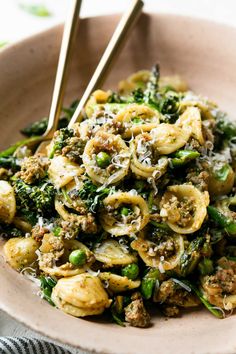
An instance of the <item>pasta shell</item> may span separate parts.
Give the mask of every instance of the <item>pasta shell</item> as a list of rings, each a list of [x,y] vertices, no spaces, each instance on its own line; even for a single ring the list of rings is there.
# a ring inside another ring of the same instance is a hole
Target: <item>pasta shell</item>
[[[190,137],[191,133],[191,130],[187,128],[185,129],[180,128],[176,125],[165,123],[161,123],[163,124],[160,124],[154,129],[150,133],[153,140],[153,144],[159,154],[166,155],[170,154],[174,152],[185,145],[188,141]]]
[[[192,131],[190,135],[194,138],[202,145],[204,144],[204,139],[202,131],[202,124],[200,110],[196,107],[187,107],[183,114],[182,114],[176,122],[176,126],[177,126],[189,132],[189,130]]]
[[[200,192],[197,188],[192,185],[182,184],[184,185],[179,185],[169,186],[161,201],[161,207],[160,214],[174,232],[181,234],[189,234],[199,230],[207,214],[207,207],[209,203],[209,196],[208,192]]]
[[[107,294],[105,291],[99,278],[88,274],[89,273],[85,273],[73,277],[65,278],[60,279],[56,285],[53,289],[51,298],[57,307],[66,313],[67,313],[76,317],[82,317],[101,314],[104,310],[110,306],[111,300],[110,301]]]
[[[15,215],[16,211],[16,203],[14,190],[12,186],[6,181],[0,180],[0,220],[6,223],[11,223]]]
[[[140,280],[131,280],[129,279],[125,276],[121,276],[113,273],[107,272],[103,272],[99,274],[99,278],[108,285],[108,289],[115,293],[123,292],[126,291],[134,289],[139,287],[141,283]]]
[[[91,265],[94,261],[93,253],[84,245],[80,242],[76,240],[63,240],[51,234],[45,234],[41,247],[40,246],[39,265],[40,269],[45,273],[52,276],[63,277],[69,277],[77,275],[85,272],[85,268]],[[76,266],[72,265],[69,261],[69,256],[72,251],[78,249],[85,251],[87,258],[87,263],[83,266]]]
[[[173,89],[177,92],[183,92],[187,91],[188,87],[188,86],[185,80],[178,75],[174,75],[170,76],[166,76],[160,77],[159,83],[159,87],[160,89],[162,88],[169,87]]]
[[[94,112],[94,106],[97,104],[102,104],[106,103],[111,93],[111,91],[106,91],[108,92],[99,89],[99,90],[94,91],[92,95],[90,97],[85,107],[85,112],[88,118],[91,118]]]
[[[115,240],[105,240],[105,241],[99,244],[94,248],[93,252],[95,257],[97,261],[104,263],[104,266],[108,267],[117,266],[124,266],[133,263],[137,262],[137,257],[133,254],[117,241]]]
[[[136,89],[140,87],[143,88],[145,88],[148,81],[150,77],[151,73],[150,71],[146,70],[141,70],[131,75],[125,80],[120,81],[118,85],[118,89],[121,94],[125,95],[130,93]]]
[[[147,266],[159,269],[161,273],[166,271],[175,269],[178,265],[181,257],[184,251],[184,241],[183,236],[177,234],[173,234],[175,235],[168,236],[168,247],[170,247],[170,241],[173,245],[173,249],[169,256],[161,256],[158,250],[158,246],[156,243],[146,240],[142,238],[138,238],[137,240],[132,241],[131,246],[134,250],[138,251],[139,255]],[[161,242],[160,247],[166,248],[165,247],[164,243]]]
[[[39,243],[35,240],[33,238],[29,237],[30,238],[14,238],[10,239],[5,243],[4,248],[4,253],[6,257],[7,262],[9,263],[11,267],[17,270],[20,270],[26,267],[32,267],[36,261],[37,259],[36,251],[39,247]]]
[[[132,104],[123,110],[114,118],[114,122],[122,125],[124,129],[124,133],[122,133],[122,138],[130,138],[143,132],[149,132],[159,124],[160,118],[160,113],[143,104]]]
[[[156,150],[153,145],[153,141],[151,135],[147,133],[144,133],[139,135],[132,141],[130,145],[131,149],[131,169],[134,174],[139,177],[146,178],[152,177],[156,179],[160,178],[166,171],[168,166],[168,157],[161,157],[156,154]]]
[[[227,176],[225,180],[221,180],[217,178],[214,172],[215,171],[211,171],[209,176],[208,187],[209,192],[211,196],[227,195],[232,189],[234,185],[235,179],[235,174],[231,166],[229,164],[228,168],[229,170]]]
[[[130,155],[129,150],[124,141],[118,136],[104,132],[99,132],[96,136],[87,143],[83,155],[83,161],[87,173],[94,182],[98,184],[104,184],[108,185],[117,183],[127,175],[129,169],[130,161]],[[102,168],[97,165],[96,158],[96,154],[102,151],[107,153],[110,155],[111,159],[109,166],[106,168]]]
[[[77,164],[72,162],[67,158],[63,156],[59,155],[60,156],[55,156],[51,161],[51,163],[48,170],[48,174],[50,179],[57,189],[61,188],[70,182],[74,179],[74,177],[81,175],[83,173],[83,169],[78,165]]]
[[[143,229],[149,221],[149,211],[148,206],[146,202],[142,197],[138,195],[134,195],[129,192],[117,192],[105,198],[103,202],[105,209],[104,211],[100,213],[100,221],[105,231],[106,231],[115,236],[132,235]],[[123,205],[129,206],[132,210],[132,214],[127,217],[120,215],[119,210]]]

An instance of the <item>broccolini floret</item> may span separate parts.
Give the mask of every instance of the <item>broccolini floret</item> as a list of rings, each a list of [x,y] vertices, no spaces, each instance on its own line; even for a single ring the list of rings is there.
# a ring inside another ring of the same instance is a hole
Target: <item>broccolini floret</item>
[[[0,237],[2,237],[6,239],[9,239],[15,237],[22,237],[23,235],[22,231],[17,228],[12,224],[0,224]]]
[[[86,205],[88,208],[92,213],[96,213],[96,211],[101,205],[103,199],[109,194],[110,190],[109,188],[105,188],[101,190],[99,190],[97,186],[93,184],[91,180],[87,179],[84,183],[83,188],[82,188],[78,191],[78,195],[81,199],[85,201]]]
[[[26,184],[23,180],[19,179],[14,179],[14,189],[16,194],[17,208],[27,219],[29,216],[30,220],[28,221],[33,221],[33,216],[38,214],[47,215],[51,214],[54,209],[54,204],[55,188],[51,183],[46,180],[42,180],[38,185],[32,185]]]
[[[60,151],[67,145],[69,138],[71,138],[73,135],[73,131],[72,129],[64,128],[55,133],[53,140],[53,145],[49,158],[53,158],[55,152],[59,152]]]
[[[39,136],[44,134],[47,128],[48,120],[46,117],[38,121],[31,123],[20,131],[22,134],[28,137],[35,136]],[[71,104],[69,108],[63,108],[63,112],[65,113],[65,116],[59,119],[58,125],[58,129],[66,128],[78,104],[78,99]]]
[[[10,169],[15,172],[19,170],[20,168],[19,160],[16,157],[12,156],[7,156],[9,157],[0,157],[0,167],[6,168]]]

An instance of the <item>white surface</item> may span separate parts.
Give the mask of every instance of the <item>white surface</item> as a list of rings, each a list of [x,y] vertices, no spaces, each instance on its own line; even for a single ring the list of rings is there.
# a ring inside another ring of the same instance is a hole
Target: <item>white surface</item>
[[[20,1],[16,0],[0,0],[0,41],[7,41],[12,42],[20,39],[47,28],[57,23],[64,21],[65,16],[69,0],[24,0]],[[205,18],[225,23],[236,26],[236,20],[235,16],[236,4],[236,0],[145,0],[145,10],[156,12],[164,12],[175,13]],[[128,0],[87,0],[83,2],[82,16],[91,16],[121,12],[128,6]],[[5,314],[0,312],[0,336],[29,336],[38,337],[40,336],[10,318]],[[19,3],[26,3],[45,4],[52,13],[52,16],[48,18],[43,18],[30,15],[19,8]],[[83,353],[80,351],[72,350],[73,353]]]

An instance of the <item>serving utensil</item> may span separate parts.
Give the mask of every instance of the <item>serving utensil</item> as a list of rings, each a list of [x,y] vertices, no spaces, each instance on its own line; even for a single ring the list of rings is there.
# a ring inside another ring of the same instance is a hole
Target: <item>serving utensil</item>
[[[141,12],[142,8],[144,4],[142,0],[133,0],[132,4],[124,14],[121,19],[101,59],[86,89],[76,109],[74,114],[71,119],[69,124],[69,128],[73,126],[79,118],[82,110],[89,97],[95,89],[99,87],[105,79],[113,61],[117,56],[119,51],[124,43],[126,38],[128,37],[128,33],[131,29]]]
[[[68,74],[68,70],[70,59],[72,53],[73,45],[78,24],[78,20],[81,8],[82,0],[71,0],[71,2],[64,28],[60,51],[55,82],[53,91],[52,100],[49,116],[47,128],[45,132],[42,136],[34,138],[30,146],[41,143],[38,147],[36,152],[39,152],[43,150],[47,144],[47,141],[52,139],[53,135],[57,128],[62,106]]]
[[[71,55],[73,43],[77,25],[77,19],[81,6],[82,0],[73,0],[71,3],[71,8],[65,25],[59,59],[58,66],[54,88],[52,101],[47,128],[45,133],[41,136],[31,138],[24,144],[32,148],[40,143],[35,153],[41,152],[45,152],[45,149],[57,128],[60,115],[65,88],[69,61]],[[128,33],[137,19],[143,6],[143,2],[140,0],[133,0],[131,5],[122,17],[94,73],[85,91],[73,116],[69,124],[69,128],[76,122],[87,100],[93,91],[103,82],[114,59],[118,54],[119,50],[124,43]]]

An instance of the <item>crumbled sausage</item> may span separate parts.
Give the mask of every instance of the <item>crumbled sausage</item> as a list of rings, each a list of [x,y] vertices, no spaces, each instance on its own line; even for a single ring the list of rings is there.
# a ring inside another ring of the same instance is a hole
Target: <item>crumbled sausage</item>
[[[41,179],[45,177],[46,173],[46,170],[48,166],[48,159],[43,156],[39,154],[38,154],[24,159],[21,166],[21,170],[19,174],[19,176],[24,182],[28,184],[32,184]]]
[[[168,280],[163,282],[160,286],[159,291],[156,297],[156,302],[164,303],[168,305],[173,305],[183,307],[191,307],[198,306],[199,302],[197,298],[190,292],[189,292],[183,288],[178,284],[171,279]]]
[[[202,286],[206,296],[207,296],[209,302],[217,306],[222,307],[223,303],[223,299],[225,295],[236,295],[236,262],[230,261],[223,257],[218,261],[218,266],[215,274],[203,277],[201,281]]]
[[[145,307],[144,306],[143,301],[141,297],[136,297],[125,309],[125,320],[131,324],[131,326],[144,328],[149,326],[150,324],[150,316]]]

